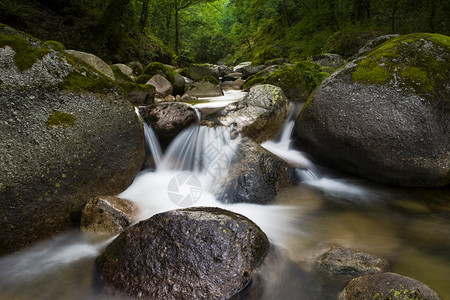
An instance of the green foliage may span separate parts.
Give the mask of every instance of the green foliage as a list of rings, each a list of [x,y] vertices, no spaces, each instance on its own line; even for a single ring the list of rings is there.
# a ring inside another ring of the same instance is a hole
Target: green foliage
[[[48,126],[59,126],[65,128],[65,129],[74,125],[76,118],[71,114],[66,113],[59,111],[54,111],[49,117],[47,121]]]

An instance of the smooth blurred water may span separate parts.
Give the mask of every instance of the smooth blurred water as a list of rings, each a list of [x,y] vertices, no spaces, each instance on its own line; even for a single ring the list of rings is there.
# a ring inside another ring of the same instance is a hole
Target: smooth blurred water
[[[217,176],[226,176],[221,168],[211,173],[211,163],[216,163],[223,150],[229,157],[234,149],[228,131],[194,127],[183,132],[162,160],[157,171],[145,170],[138,175],[131,186],[119,196],[137,203],[141,208],[141,219],[147,218],[157,213],[178,208],[168,192],[171,188],[170,183],[182,172],[198,178],[197,195],[195,206],[211,206],[224,208],[245,215],[262,228],[275,247],[258,270],[257,277],[240,299],[333,299],[344,286],[334,285],[318,275],[312,266],[312,257],[325,245],[338,245],[362,250],[389,260],[394,272],[422,281],[440,294],[443,299],[450,299],[450,188],[428,189],[397,188],[377,184],[348,176],[313,164],[307,155],[291,148],[287,132],[278,141],[264,143],[265,148],[295,165],[299,165],[298,174],[305,182],[280,192],[272,205],[236,204],[224,204],[217,201],[210,188]],[[114,237],[84,234],[74,231],[0,258],[0,299],[109,299],[97,292],[94,283],[95,258]],[[217,151],[215,159],[205,164],[204,155],[210,154],[211,147]],[[189,193],[189,184],[185,190],[180,189],[180,193]]]

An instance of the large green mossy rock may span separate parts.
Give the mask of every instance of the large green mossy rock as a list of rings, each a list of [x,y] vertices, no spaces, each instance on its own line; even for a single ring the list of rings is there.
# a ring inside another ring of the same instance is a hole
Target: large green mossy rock
[[[296,123],[296,134],[299,144],[317,158],[342,170],[359,176],[390,184],[409,186],[442,186],[450,183],[450,74],[450,37],[436,34],[412,34],[394,38],[380,45],[364,56],[350,63],[326,79],[311,96]]]
[[[98,194],[112,195],[123,191],[131,182],[142,165],[144,158],[144,141],[142,127],[133,108],[122,90],[112,81],[82,61],[48,44],[24,34],[4,25],[0,25],[0,231],[0,254],[16,250],[35,241],[47,238],[68,229],[79,221],[82,208],[89,199]]]
[[[258,226],[244,216],[218,208],[197,207],[171,211],[158,214],[123,231],[96,260],[101,281],[105,284],[105,289],[108,293],[140,299],[229,299],[248,284],[254,271],[261,263],[268,251],[270,245],[267,237]]]

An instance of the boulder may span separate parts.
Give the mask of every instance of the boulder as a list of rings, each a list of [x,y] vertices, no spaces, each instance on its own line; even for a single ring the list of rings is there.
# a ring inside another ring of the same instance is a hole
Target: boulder
[[[242,73],[232,72],[234,73],[230,73],[224,76],[222,80],[225,82],[226,81],[234,81],[240,79],[242,75]]]
[[[187,88],[186,93],[187,94],[194,97],[212,97],[223,96],[223,92],[220,86],[218,80],[214,77],[208,76],[206,77],[201,77],[196,79],[193,84],[192,84]]]
[[[439,300],[441,299],[438,294],[426,285],[414,279],[394,273],[380,273],[378,274],[368,275],[355,278],[348,284],[339,296],[338,300],[381,299],[395,299],[406,300],[411,299],[434,300]]]
[[[65,50],[66,52],[67,53],[83,61],[98,71],[112,80],[116,80],[113,72],[108,64],[98,57],[93,54],[88,53],[74,50]]]
[[[181,75],[177,73],[174,76],[175,82],[174,80],[173,87],[173,94],[176,95],[183,95],[185,91],[186,82],[184,77]]]
[[[359,49],[358,53],[354,56],[352,60],[358,57],[360,57],[367,54],[372,51],[378,46],[387,41],[393,38],[396,38],[400,36],[399,34],[389,34],[391,35],[386,35],[380,36],[367,42],[363,47]]]
[[[251,76],[265,69],[267,67],[263,65],[258,65],[256,66],[249,66],[243,67],[241,71],[242,73],[242,79],[246,79]]]
[[[156,93],[159,97],[164,98],[169,95],[173,94],[173,87],[171,83],[164,77],[160,75],[155,75],[145,84],[148,84],[153,85],[156,89]]]
[[[233,68],[233,72],[237,72],[242,73],[243,68],[249,66],[251,66],[252,62],[243,62],[239,64]]]
[[[114,67],[118,69],[121,73],[123,77],[123,75],[127,76],[128,79],[129,77],[128,81],[135,81],[136,79],[132,68],[124,64],[115,64],[111,67]],[[117,82],[117,77],[116,72],[114,72],[116,80]]]
[[[158,214],[123,231],[95,261],[101,281],[105,283],[105,290],[112,294],[117,294],[135,298],[157,299],[228,299],[245,287],[251,278],[253,272],[261,263],[269,249],[269,242],[266,236],[257,225],[242,215],[216,208],[204,208],[200,207],[170,211]]]
[[[119,86],[128,94],[130,102],[135,106],[143,106],[152,104],[154,101],[156,93],[156,88],[152,85],[148,84],[144,85],[131,82],[125,82],[123,83],[119,83]]]
[[[141,75],[142,74],[144,69],[141,63],[139,62],[131,62],[127,65],[133,70],[133,74],[137,77]]]
[[[183,130],[193,124],[195,124],[199,121],[195,110],[191,105],[184,103],[162,103],[153,105],[142,107],[139,110],[146,123],[152,127],[158,137],[163,148],[167,147],[174,138]]]
[[[329,67],[333,69],[337,69],[345,64],[345,60],[339,55],[338,54],[324,53],[326,54],[317,55],[312,57],[312,61],[322,67]]]
[[[0,25],[0,136],[0,216],[0,254],[16,250],[23,246],[52,236],[67,230],[80,220],[81,210],[89,199],[99,194],[116,194],[124,190],[131,183],[144,162],[144,138],[142,126],[126,95],[115,83],[83,62],[68,54],[48,47],[43,42],[4,25]]]
[[[236,157],[232,161],[227,174],[222,179],[217,181],[215,186],[212,189],[217,196],[218,200],[225,203],[244,203],[267,204],[273,201],[279,192],[288,187],[298,183],[295,168],[251,140],[247,138],[243,138],[240,142],[235,151]]]
[[[241,88],[241,86],[235,81],[226,81],[221,84],[221,87],[223,91],[234,90],[240,90]]]
[[[217,78],[217,80],[220,76],[219,70],[217,66],[208,64],[201,64],[203,65],[197,64],[193,64],[189,66],[189,77],[194,80],[195,80],[201,77],[211,76]]]
[[[218,68],[219,72],[219,76],[222,77],[223,77],[231,73],[233,73],[233,69],[225,65],[219,65]]]
[[[251,88],[249,93],[240,101],[227,105],[225,108],[209,117],[210,120],[216,120],[225,126],[229,126],[233,125],[235,130],[241,133],[259,143],[260,143],[275,137],[281,129],[288,112],[289,103],[282,90],[278,87],[270,85],[260,85]]]
[[[390,264],[385,260],[359,250],[355,250],[337,246],[324,248],[315,259],[314,265],[319,272],[326,273],[334,279],[338,279],[347,280],[354,277],[390,271]]]
[[[450,72],[450,37],[435,34],[412,34],[391,39],[378,47],[367,55],[348,64],[336,72],[321,84],[308,101],[296,122],[295,131],[299,145],[320,160],[343,171],[384,183],[407,186],[437,186],[450,184],[450,117]]]
[[[118,234],[137,220],[139,209],[135,204],[130,201],[111,196],[102,196],[93,198],[87,203],[82,212],[81,221],[81,230],[87,232],[92,232],[106,234]]]

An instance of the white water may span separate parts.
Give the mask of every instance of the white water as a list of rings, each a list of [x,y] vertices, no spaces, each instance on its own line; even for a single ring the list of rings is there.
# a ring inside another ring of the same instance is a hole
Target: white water
[[[145,138],[146,151],[150,151],[152,157],[156,167],[159,165],[162,157],[162,152],[160,144],[158,138],[151,127],[146,123],[144,119],[139,112],[138,108],[136,106],[135,111],[136,113],[143,125],[144,132]]]
[[[228,90],[230,91],[225,91],[223,96],[203,98],[199,98],[198,100],[203,101],[207,101],[209,102],[195,104],[194,107],[198,108],[200,111],[205,112],[205,115],[218,110],[226,106],[231,103],[236,102],[244,98],[247,94],[246,92],[233,90]]]

